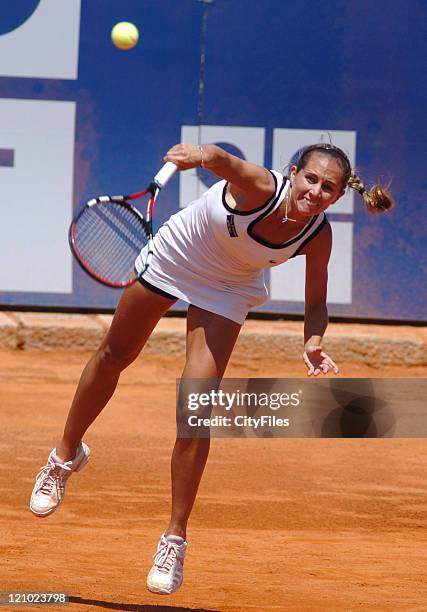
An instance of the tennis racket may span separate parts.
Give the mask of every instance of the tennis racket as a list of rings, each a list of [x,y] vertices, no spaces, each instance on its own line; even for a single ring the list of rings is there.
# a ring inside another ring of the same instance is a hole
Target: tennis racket
[[[144,191],[128,195],[102,196],[89,200],[73,219],[69,231],[69,242],[71,250],[80,265],[92,278],[105,285],[115,288],[124,288],[134,283],[137,278],[134,269],[135,260],[143,247],[147,246],[144,270],[140,273],[145,272],[149,265],[153,254],[153,233],[152,218],[154,205],[160,191],[176,172],[177,166],[171,162],[167,162],[156,175],[153,180]],[[145,216],[128,202],[149,195]]]

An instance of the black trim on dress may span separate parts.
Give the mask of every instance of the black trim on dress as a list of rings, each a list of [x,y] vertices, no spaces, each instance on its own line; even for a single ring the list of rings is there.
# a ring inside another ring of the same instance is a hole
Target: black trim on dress
[[[164,297],[168,298],[176,302],[179,298],[168,293],[151,284],[140,276],[139,276],[137,280],[145,287],[155,293],[159,294]]]
[[[237,210],[228,206],[225,199],[227,189],[229,182],[225,183],[222,194],[222,202],[227,211],[235,215],[251,215],[262,210],[262,209],[270,204],[273,199],[276,199],[277,185],[277,179],[273,172],[269,171],[273,177],[275,186],[274,188],[274,192],[272,195],[265,203],[258,207],[249,211],[243,211]]]
[[[282,249],[290,246],[301,239],[313,226],[316,222],[320,215],[313,216],[310,220],[295,237],[284,242],[279,244],[271,243],[265,240],[253,233],[253,228],[256,223],[267,215],[262,215],[256,219],[249,224],[247,228],[247,232],[250,237],[258,243],[269,248],[274,249]],[[322,219],[321,224],[324,223]]]
[[[271,206],[265,210],[255,219],[249,224],[247,229],[252,226],[257,222],[261,220],[273,211],[275,210],[278,203],[281,195],[288,180],[286,177],[283,177],[282,185],[281,186],[277,193],[277,195],[274,200],[271,204]],[[252,237],[250,233],[249,235],[251,237]]]
[[[297,249],[293,255],[288,258],[290,259],[298,255],[305,245],[311,241],[314,237],[318,235],[318,234],[325,225],[328,222],[325,214],[323,219],[317,228],[313,231],[311,235],[305,239]]]

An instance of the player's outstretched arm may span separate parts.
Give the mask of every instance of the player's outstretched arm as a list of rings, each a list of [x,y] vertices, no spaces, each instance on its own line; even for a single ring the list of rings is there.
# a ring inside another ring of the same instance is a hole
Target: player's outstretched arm
[[[179,170],[185,170],[201,166],[207,169],[230,183],[230,192],[238,203],[240,209],[249,209],[270,197],[274,192],[275,186],[273,177],[267,169],[242,159],[233,155],[213,144],[194,145],[181,143],[172,147],[164,157],[164,161],[170,161],[176,164]]]
[[[330,371],[338,374],[338,366],[323,349],[322,345],[323,339],[328,323],[328,313],[326,304],[328,275],[327,268],[332,246],[332,236],[330,226],[328,222],[319,234],[312,242],[306,250],[306,276],[305,299],[304,345],[303,360],[307,367],[307,374],[316,376],[321,373],[326,374]]]

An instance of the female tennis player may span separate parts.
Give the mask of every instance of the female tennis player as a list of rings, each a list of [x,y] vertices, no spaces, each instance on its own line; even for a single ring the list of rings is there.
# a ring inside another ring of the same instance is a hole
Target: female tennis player
[[[173,215],[160,229],[154,239],[154,254],[149,268],[145,271],[143,250],[136,261],[136,271],[143,272],[138,281],[124,291],[107,335],[83,371],[66,423],[63,436],[38,475],[31,497],[30,508],[35,515],[42,517],[52,514],[62,502],[68,477],[85,466],[89,458],[89,448],[82,440],[83,435],[111,398],[121,373],[138,356],[159,320],[179,297],[189,303],[187,322],[187,356],[182,379],[221,379],[248,311],[266,300],[267,294],[263,279],[263,269],[278,265],[297,255],[306,256],[305,334],[303,356],[308,375],[338,373],[338,366],[323,349],[322,340],[328,321],[326,302],[328,261],[331,253],[332,233],[324,212],[342,197],[347,187],[355,189],[362,197],[368,209],[373,212],[387,211],[393,206],[390,194],[378,184],[369,192],[353,169],[345,153],[333,145],[317,144],[304,149],[297,164],[291,166],[289,178],[244,161],[211,144],[200,146],[179,143],[170,149],[163,160],[175,163],[180,171],[202,166],[222,179],[188,207]],[[161,536],[147,580],[148,590],[159,593],[174,593],[182,583],[184,558],[187,546],[186,527],[209,452],[209,438],[177,438],[172,455],[172,508],[170,522]]]

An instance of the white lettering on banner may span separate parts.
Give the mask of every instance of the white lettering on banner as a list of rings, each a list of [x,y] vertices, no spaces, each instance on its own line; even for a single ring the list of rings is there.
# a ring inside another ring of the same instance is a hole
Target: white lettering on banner
[[[0,167],[0,201],[1,213],[0,236],[1,251],[0,270],[0,291],[70,293],[72,289],[72,264],[66,238],[72,210],[74,144],[76,106],[75,102],[8,99],[0,99],[0,149],[14,150],[13,167]]]
[[[282,172],[286,169],[288,165],[302,148],[315,143],[323,142],[328,143],[330,137],[333,145],[340,147],[347,155],[352,165],[355,166],[356,144],[356,132],[352,131],[308,129],[288,129],[276,128],[273,132],[273,142],[272,159],[273,169]],[[349,190],[331,211],[335,214],[353,214],[353,208],[354,190]]]
[[[15,29],[0,36],[0,76],[61,79],[77,79],[81,0],[40,0],[39,4],[30,17]]]
[[[332,251],[328,269],[328,303],[343,304],[350,304],[352,300],[352,252],[353,222],[331,222],[333,237]],[[298,256],[281,265],[270,269],[270,300],[297,302],[304,302],[305,288],[305,269],[306,257]]]
[[[356,152],[356,131],[330,130],[284,129],[278,128],[273,131],[272,168],[283,173],[289,163],[294,161],[297,154],[302,147],[319,142],[329,142],[329,137],[333,144],[343,149],[354,167]],[[329,268],[328,303],[347,304],[352,303],[352,253],[353,223],[348,221],[336,221],[331,223],[334,238]],[[201,129],[201,142],[225,143],[240,149],[247,160],[260,165],[264,165],[265,128],[205,125]],[[271,268],[269,272],[270,278],[270,299],[275,301],[304,302],[305,286],[305,257],[301,256],[293,259],[280,266]],[[207,189],[199,177],[198,169],[180,173],[180,208],[185,207]],[[353,214],[353,190],[349,191],[331,211],[335,214]],[[181,130],[181,142],[198,143],[199,127],[184,125]]]
[[[200,134],[202,143],[215,143],[228,144],[237,149],[242,153],[245,158],[253,163],[263,166],[264,162],[265,138],[265,128],[212,125],[202,125]],[[179,196],[180,208],[183,208],[196,199],[207,190],[207,186],[200,180],[197,169],[192,169],[180,174],[180,181]],[[183,125],[181,129],[181,142],[198,144],[199,130],[198,126],[193,126]]]
[[[301,148],[319,142],[329,142],[329,137],[334,145],[340,147],[348,156],[352,165],[355,166],[356,146],[356,132],[352,131],[295,129],[282,129],[276,128],[273,133],[273,146],[272,157],[273,169],[283,172],[290,162],[294,162],[296,155]],[[333,233],[333,247],[329,264],[328,303],[348,304],[352,302],[352,250],[353,222],[331,222]],[[270,299],[279,301],[304,302],[305,286],[305,257],[301,256],[293,259],[280,266],[270,269]],[[349,190],[330,211],[336,214],[353,214],[354,190]]]

